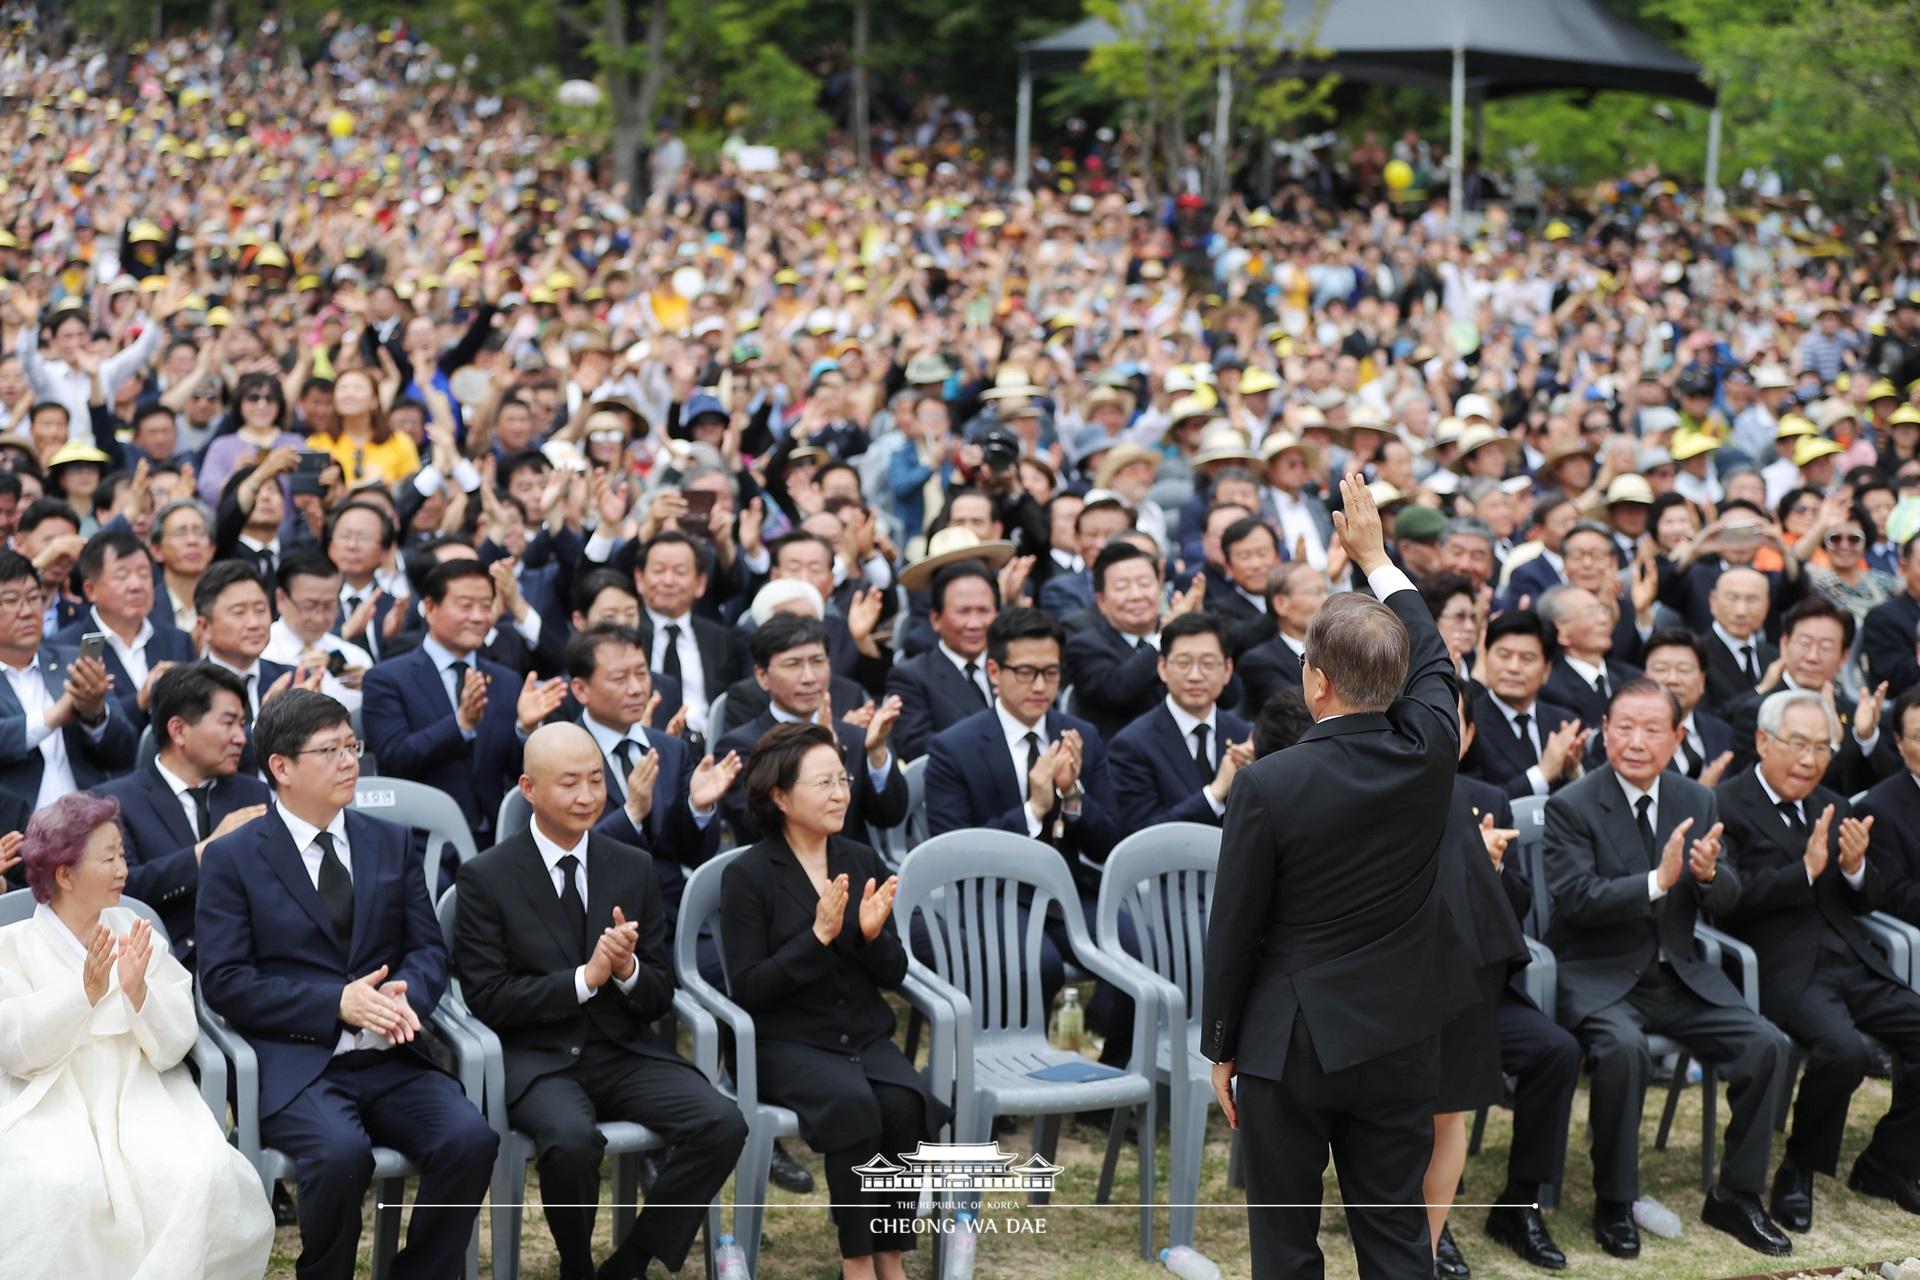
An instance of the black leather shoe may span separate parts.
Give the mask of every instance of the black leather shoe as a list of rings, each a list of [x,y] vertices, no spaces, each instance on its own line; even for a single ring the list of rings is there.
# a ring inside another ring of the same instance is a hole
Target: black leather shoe
[[[1607,1254],[1616,1258],[1631,1259],[1639,1256],[1641,1244],[1637,1227],[1633,1220],[1630,1202],[1619,1202],[1596,1200],[1593,1222],[1595,1240]]]
[[[1486,1223],[1486,1231],[1489,1237],[1513,1250],[1520,1258],[1531,1265],[1550,1270],[1565,1270],[1568,1265],[1566,1257],[1547,1231],[1541,1211],[1531,1205],[1501,1205],[1490,1210]]]
[[[1812,1217],[1812,1173],[1789,1157],[1782,1161],[1773,1181],[1768,1211],[1778,1224],[1790,1231],[1805,1233],[1810,1229]]]
[[[1848,1187],[1863,1194],[1892,1201],[1907,1213],[1920,1214],[1920,1179],[1904,1177],[1870,1154],[1864,1152],[1856,1160],[1848,1180]]]
[[[1444,1225],[1436,1245],[1434,1274],[1444,1280],[1469,1280],[1472,1271],[1461,1254],[1451,1235],[1450,1224]]]
[[[776,1142],[773,1147],[770,1165],[770,1180],[774,1186],[793,1194],[808,1194],[814,1192],[816,1184],[813,1175],[784,1149],[781,1143]]]
[[[1757,1195],[1733,1190],[1716,1185],[1708,1195],[1702,1210],[1702,1221],[1707,1225],[1727,1233],[1754,1250],[1768,1256],[1786,1256],[1792,1252],[1791,1241],[1768,1216]]]
[[[295,1226],[298,1221],[296,1208],[285,1182],[276,1181],[273,1188],[272,1207],[276,1227]]]

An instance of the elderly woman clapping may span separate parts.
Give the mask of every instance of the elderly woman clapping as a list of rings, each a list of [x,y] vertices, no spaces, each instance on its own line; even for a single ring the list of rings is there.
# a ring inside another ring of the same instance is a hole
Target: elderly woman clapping
[[[127,875],[116,801],[80,793],[65,796],[33,815],[22,847],[27,883],[37,904],[31,917],[0,930],[0,1202],[8,1206],[9,1228],[0,1232],[0,1274],[11,1280],[87,1276],[259,1280],[272,1242],[273,1220],[258,1177],[224,1137],[180,1063],[197,1036],[190,977],[146,921],[119,903]]]

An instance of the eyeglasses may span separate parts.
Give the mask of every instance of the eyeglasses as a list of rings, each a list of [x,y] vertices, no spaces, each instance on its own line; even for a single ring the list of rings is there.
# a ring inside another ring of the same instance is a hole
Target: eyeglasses
[[[192,399],[201,400],[214,400],[220,398],[220,391],[212,389],[200,389],[194,391],[191,396]]]
[[[1567,563],[1587,564],[1613,561],[1617,559],[1612,551],[1602,548],[1595,548],[1564,552],[1563,558]]]
[[[356,738],[349,741],[326,746],[302,749],[288,754],[295,756],[311,754],[329,757],[329,762],[337,765],[344,762],[347,758],[358,759],[363,755],[364,744],[360,739]]]
[[[255,392],[242,397],[242,403],[266,403],[279,405],[279,398],[266,392]]]
[[[846,772],[814,779],[796,781],[796,789],[805,788],[823,794],[850,791],[852,779]]]
[[[1819,504],[1801,503],[1793,506],[1790,510],[1790,515],[1816,515],[1820,509]]]
[[[1167,667],[1175,673],[1183,676],[1192,674],[1196,669],[1204,675],[1212,676],[1221,673],[1225,667],[1225,659],[1217,657],[1206,656],[1182,655],[1165,659]]]
[[[1827,546],[1859,546],[1864,544],[1864,536],[1859,533],[1836,531],[1826,535],[1824,540]]]
[[[1439,615],[1438,621],[1445,624],[1457,626],[1473,624],[1477,622],[1477,613],[1471,609],[1447,609]]]
[[[18,593],[0,594],[0,614],[9,613],[39,613],[44,606],[44,596],[35,590]]]
[[[333,541],[349,546],[356,545],[372,546],[380,543],[381,539],[378,534],[343,531],[336,531],[333,536]]]
[[[1062,667],[1056,664],[1044,667],[1025,665],[1000,666],[998,670],[1001,678],[1010,678],[1017,683],[1029,685],[1058,683],[1062,674]]]
[[[1841,647],[1838,642],[1831,640],[1818,640],[1805,636],[1794,636],[1787,641],[1786,647],[1790,652],[1820,656],[1829,656],[1839,653]]]
[[[1799,759],[1825,759],[1831,757],[1838,750],[1833,743],[1827,741],[1809,740],[1799,738],[1787,739],[1768,731],[1767,735]]]

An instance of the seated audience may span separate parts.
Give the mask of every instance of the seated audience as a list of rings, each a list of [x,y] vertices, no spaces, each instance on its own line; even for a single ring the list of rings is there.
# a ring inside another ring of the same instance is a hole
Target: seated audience
[[[1108,758],[1124,830],[1135,831],[1163,822],[1184,821],[1220,826],[1236,775],[1255,756],[1250,727],[1245,720],[1218,707],[1220,695],[1232,677],[1235,665],[1227,654],[1223,623],[1213,613],[1194,612],[1170,620],[1161,634],[1160,679],[1169,692],[1161,703],[1125,727],[1113,740]]]

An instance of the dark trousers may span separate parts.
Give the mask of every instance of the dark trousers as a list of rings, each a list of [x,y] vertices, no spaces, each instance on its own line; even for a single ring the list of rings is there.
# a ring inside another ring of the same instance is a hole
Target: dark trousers
[[[1508,1190],[1516,1193],[1516,1199],[1531,1202],[1541,1185],[1561,1183],[1572,1106],[1580,1072],[1581,1054],[1576,1038],[1532,1005],[1507,990],[1496,1009],[1502,1071],[1516,1080],[1512,1140],[1508,1164]]]
[[[1400,1280],[1431,1275],[1432,1265],[1422,1183],[1433,1149],[1432,1107],[1438,1091],[1439,1039],[1437,1035],[1390,1055],[1333,1073],[1320,1068],[1303,1018],[1296,1014],[1281,1081],[1238,1075],[1236,1095],[1242,1134],[1253,1276],[1258,1280],[1322,1280],[1325,1262],[1317,1242],[1326,1161],[1331,1150],[1344,1202],[1356,1205],[1393,1205],[1388,1209],[1349,1209],[1346,1215],[1362,1280]],[[1261,1207],[1306,1204],[1308,1208]]]
[[[875,1219],[911,1220],[917,1204],[917,1193],[907,1193],[904,1201],[880,1192],[863,1192],[855,1166],[871,1161],[876,1152],[890,1155],[911,1151],[926,1135],[924,1102],[918,1092],[898,1085],[869,1081],[880,1111],[882,1130],[878,1139],[825,1153],[825,1171],[832,1204],[831,1215],[838,1231],[840,1254],[843,1258],[863,1258],[876,1253],[910,1251],[917,1245],[913,1231],[874,1230]]]
[[[1777,1012],[1776,1022],[1807,1051],[1807,1065],[1796,1103],[1786,1153],[1806,1170],[1834,1175],[1850,1101],[1867,1070],[1867,1048],[1859,1033],[1866,1032],[1883,1042],[1894,1056],[1892,1105],[1875,1129],[1868,1150],[1876,1160],[1908,1177],[1920,1175],[1920,994],[1877,976],[1853,955],[1821,952],[1812,978],[1799,998]]]
[[[638,1123],[660,1135],[670,1146],[646,1204],[620,1248],[628,1254],[642,1253],[675,1271],[682,1267],[709,1203],[732,1172],[748,1130],[736,1106],[720,1096],[702,1074],[689,1063],[639,1055],[603,1039],[591,1037],[574,1067],[536,1079],[508,1108],[509,1122],[534,1140],[543,1203],[565,1276],[592,1276],[594,1269],[590,1244],[597,1209],[605,1142],[595,1122],[613,1120]]]
[[[295,1267],[299,1280],[347,1280],[354,1275],[362,1217],[362,1201],[374,1171],[373,1146],[397,1149],[422,1170],[415,1199],[421,1207],[413,1209],[405,1246],[393,1259],[393,1280],[445,1280],[460,1274],[480,1201],[487,1194],[498,1138],[451,1078],[403,1050],[343,1054],[284,1108],[261,1121],[263,1143],[287,1154],[296,1164],[297,1204],[302,1250]]]
[[[1786,1079],[1789,1042],[1778,1029],[1745,1006],[1718,1006],[1701,999],[1678,978],[1667,963],[1651,965],[1624,998],[1588,1016],[1573,1030],[1592,1059],[1590,1099],[1596,1196],[1621,1203],[1636,1198],[1642,1108],[1653,1064],[1646,1036],[1657,1033],[1679,1042],[1703,1062],[1712,1063],[1729,1085],[1730,1116],[1725,1135],[1719,1182],[1729,1189],[1759,1195],[1765,1192],[1773,1121]]]

